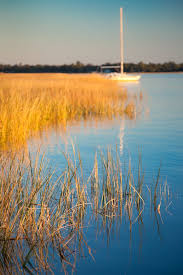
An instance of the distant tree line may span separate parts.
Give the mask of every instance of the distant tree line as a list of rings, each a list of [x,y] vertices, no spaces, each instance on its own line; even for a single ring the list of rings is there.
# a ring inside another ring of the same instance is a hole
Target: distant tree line
[[[20,63],[15,65],[0,64],[0,72],[9,73],[89,73],[93,72],[100,71],[100,65],[84,64],[78,61],[76,63],[67,65],[66,64],[62,65],[30,65],[26,64],[24,65]],[[183,63],[177,64],[175,62],[157,63],[146,63],[140,62],[138,63],[125,63],[124,66],[124,71],[127,72],[183,72]],[[106,63],[102,65],[110,66],[119,65],[119,63]],[[111,69],[112,72],[115,69]]]
[[[61,65],[30,65],[26,64],[24,65],[20,64],[12,65],[7,64],[9,65],[0,64],[0,72],[9,73],[88,73],[96,71],[98,66],[90,64],[85,65],[78,61],[74,64],[66,65],[67,64]]]
[[[183,72],[183,63],[177,64],[175,62],[157,63],[146,63],[141,62],[137,63],[125,63],[124,66],[124,71],[127,72],[165,72]],[[114,66],[119,65],[119,63],[111,64],[112,63],[107,63],[103,65],[110,66]]]
[[[130,72],[179,72],[183,71],[183,63],[179,64],[174,63],[176,62],[157,63],[146,63],[140,62],[136,64],[130,63],[125,64],[124,67],[125,71]]]

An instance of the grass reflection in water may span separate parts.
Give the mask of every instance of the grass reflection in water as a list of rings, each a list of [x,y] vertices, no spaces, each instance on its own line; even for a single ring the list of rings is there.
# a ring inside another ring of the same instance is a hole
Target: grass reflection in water
[[[89,177],[85,178],[82,167],[82,161],[79,153],[73,146],[73,156],[65,155],[67,165],[63,172],[54,171],[45,165],[45,160],[38,152],[37,156],[34,160],[24,155],[2,155],[0,162],[1,177],[0,182],[0,268],[1,274],[8,274],[24,272],[32,273],[48,271],[54,270],[53,258],[60,258],[62,270],[67,272],[68,268],[75,268],[76,263],[76,259],[83,246],[93,258],[92,249],[88,246],[83,234],[83,228],[90,225],[89,215],[92,213],[92,223],[100,224],[103,231],[107,231],[110,235],[110,227],[119,219],[125,217],[128,222],[130,232],[135,222],[143,223],[143,212],[146,206],[150,204],[155,217],[159,216],[161,220],[161,211],[162,205],[168,207],[170,200],[170,196],[168,186],[160,182],[160,170],[155,183],[146,187],[141,161],[139,156],[138,175],[134,175],[129,162],[128,169],[126,172],[120,162],[117,149],[115,153],[109,150],[105,153],[99,152],[96,153],[93,169]]]

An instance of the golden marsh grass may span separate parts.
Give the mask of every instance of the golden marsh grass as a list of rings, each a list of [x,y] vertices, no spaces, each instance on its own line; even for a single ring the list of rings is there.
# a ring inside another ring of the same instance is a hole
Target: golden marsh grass
[[[11,144],[23,144],[30,136],[39,131],[53,125],[60,124],[66,126],[68,121],[92,118],[112,118],[117,115],[121,115],[125,114],[130,118],[134,118],[135,108],[135,103],[129,100],[127,91],[123,88],[119,87],[117,83],[103,78],[96,74],[41,74],[0,74],[0,141],[1,147]]]

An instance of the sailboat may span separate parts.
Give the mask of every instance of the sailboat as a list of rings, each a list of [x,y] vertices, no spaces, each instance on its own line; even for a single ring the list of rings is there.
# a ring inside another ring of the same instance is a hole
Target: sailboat
[[[124,64],[123,59],[124,61],[123,50],[123,10],[124,9],[120,8],[120,49],[121,59],[120,66],[103,66],[100,68],[120,68],[120,73],[111,73],[107,74],[107,78],[114,80],[123,81],[129,81],[127,82],[136,81],[140,81],[138,80],[142,77],[139,75],[135,75],[124,73]]]

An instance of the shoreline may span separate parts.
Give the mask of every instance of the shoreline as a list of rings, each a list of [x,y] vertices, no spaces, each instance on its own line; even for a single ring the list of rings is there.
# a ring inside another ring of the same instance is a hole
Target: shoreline
[[[171,71],[173,72],[138,72],[136,73],[143,74],[183,74],[183,72],[177,72]],[[134,73],[133,72],[133,74],[134,74]]]
[[[98,74],[98,72],[85,73],[77,73],[69,72],[65,73],[61,72],[0,72],[0,75],[6,75],[10,74],[11,76],[11,74],[15,75],[18,74],[16,75],[27,74],[25,75],[36,74],[34,75],[39,74],[56,74],[71,75],[75,74],[76,75],[84,75],[91,74],[95,73]],[[126,74],[131,74],[129,75],[138,74],[183,74],[183,72],[179,71],[181,72],[177,72],[171,71],[173,72],[123,72]]]

